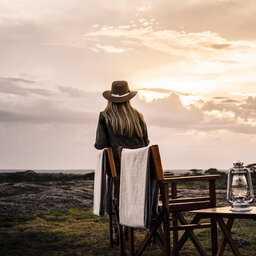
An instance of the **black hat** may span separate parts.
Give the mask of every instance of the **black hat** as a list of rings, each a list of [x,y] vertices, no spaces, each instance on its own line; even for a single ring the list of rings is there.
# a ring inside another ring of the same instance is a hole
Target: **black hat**
[[[113,81],[111,89],[103,92],[103,97],[110,101],[114,103],[122,103],[128,101],[134,97],[137,93],[137,91],[130,91],[129,88],[127,81]]]

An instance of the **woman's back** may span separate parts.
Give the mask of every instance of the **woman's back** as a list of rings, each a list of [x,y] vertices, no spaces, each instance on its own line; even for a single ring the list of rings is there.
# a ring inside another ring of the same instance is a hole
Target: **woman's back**
[[[144,147],[148,145],[149,143],[147,132],[146,128],[144,129],[141,137],[140,137],[136,134],[131,135],[133,136],[122,135],[115,133],[113,128],[110,122],[106,120],[106,118],[104,114],[104,112],[100,112],[99,120],[96,135],[96,141],[94,146],[98,149],[102,149],[107,147],[111,147],[113,149],[117,149],[118,147],[131,148],[131,149],[136,148]],[[143,122],[140,118],[139,123],[140,121],[140,126],[142,127],[144,126]]]
[[[117,150],[120,146],[131,149],[143,147],[147,146],[149,143],[146,124],[142,115],[135,109],[131,106],[129,100],[136,95],[137,92],[131,91],[129,90],[127,82],[123,81],[114,81],[112,84],[112,90],[104,92],[103,95],[108,100],[108,104],[105,110],[100,113],[99,117],[97,130],[96,135],[96,141],[94,146],[98,149],[102,149],[108,147],[112,147],[113,151],[117,169],[119,169],[119,159]]]

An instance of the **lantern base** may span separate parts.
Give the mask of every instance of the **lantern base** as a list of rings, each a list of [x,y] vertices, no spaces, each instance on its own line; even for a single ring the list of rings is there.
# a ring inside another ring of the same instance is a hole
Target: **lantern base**
[[[237,202],[233,203],[230,210],[234,212],[240,212],[251,211],[252,209],[249,204],[250,203],[244,202]]]

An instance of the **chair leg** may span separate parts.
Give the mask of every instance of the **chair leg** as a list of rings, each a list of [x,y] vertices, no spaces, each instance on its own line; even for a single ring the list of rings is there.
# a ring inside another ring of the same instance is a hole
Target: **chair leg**
[[[128,228],[128,238],[129,252],[129,256],[133,256],[134,254],[134,229],[132,228]]]
[[[217,223],[215,219],[213,218],[211,218],[211,233],[212,249],[212,256],[216,256],[218,249],[218,245],[217,230]]]
[[[160,193],[163,199],[162,203],[163,203],[163,221],[164,239],[164,254],[165,256],[169,256],[170,254],[170,228],[169,203],[169,185],[167,184],[163,184],[163,186],[160,186]]]
[[[164,237],[163,232],[161,226],[159,226],[159,227],[156,231],[154,237],[155,241],[158,245],[164,255],[164,248],[163,241]]]
[[[117,205],[114,206],[115,212],[115,217],[117,222],[118,234],[119,245],[121,256],[125,256],[125,248],[124,235],[123,228],[120,224],[119,219],[119,213]]]
[[[119,237],[119,244],[121,256],[125,256],[126,255],[125,252],[125,247],[124,242],[125,244],[124,240],[123,227],[120,225],[118,225],[118,229],[119,233],[118,231]]]
[[[178,230],[175,230],[174,228],[173,233],[173,248],[176,248],[178,244],[179,241]],[[173,225],[174,227],[179,225],[178,224],[177,214],[175,213],[172,214],[173,218]],[[176,255],[178,256],[178,252]]]
[[[173,249],[177,247],[179,239],[179,237],[178,230],[175,230],[174,228],[173,233]],[[177,183],[172,183],[171,185],[171,189],[172,199],[176,199],[177,197]],[[173,226],[178,226],[178,224],[177,213],[173,212],[172,214],[173,220]],[[178,251],[176,255],[178,256]]]
[[[197,249],[200,255],[203,256],[207,255],[206,251],[205,250],[198,239],[195,235],[193,231],[194,230],[187,229],[181,238],[176,248],[173,248],[173,255],[175,255],[176,256],[177,254],[183,246],[189,237]],[[187,222],[181,213],[177,213],[177,216],[182,225],[186,225],[188,224]],[[199,215],[195,215],[194,219],[192,220],[191,224],[196,224],[200,221],[201,217]]]
[[[119,245],[119,234],[118,227],[118,223],[117,222],[113,224],[113,232],[115,235],[115,244],[118,245]]]
[[[110,243],[110,247],[113,247],[113,221],[112,208],[109,215],[109,235]]]
[[[153,222],[149,230],[149,231],[145,237],[143,241],[139,247],[136,251],[134,255],[137,256],[143,255],[142,254],[146,247],[150,242],[152,238],[152,236],[156,234],[157,228],[158,230],[160,226],[163,219],[163,214],[160,214],[157,219],[157,220]],[[164,254],[165,256],[169,256],[170,255]],[[161,236],[160,234],[159,236]],[[163,249],[163,246],[162,247]]]

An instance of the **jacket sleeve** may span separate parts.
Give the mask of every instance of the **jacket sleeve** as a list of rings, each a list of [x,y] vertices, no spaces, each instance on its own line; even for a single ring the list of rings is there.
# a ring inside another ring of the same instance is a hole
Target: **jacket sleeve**
[[[108,147],[109,147],[108,135],[107,131],[107,127],[104,119],[102,113],[100,113],[100,114],[97,127],[96,134],[96,138],[94,146],[97,149],[102,149]]]

